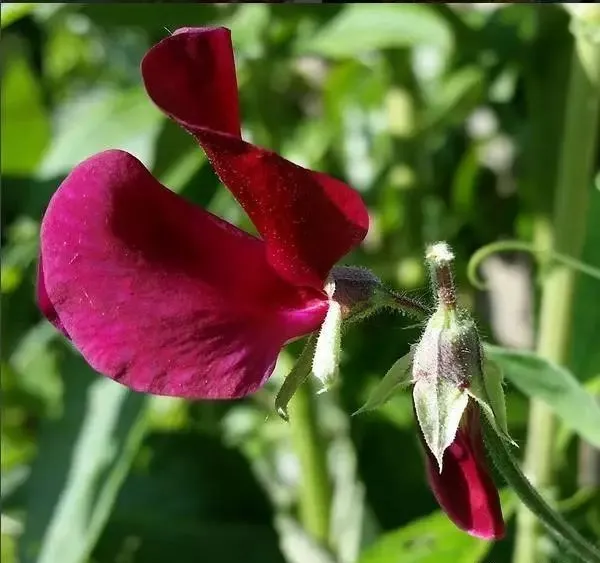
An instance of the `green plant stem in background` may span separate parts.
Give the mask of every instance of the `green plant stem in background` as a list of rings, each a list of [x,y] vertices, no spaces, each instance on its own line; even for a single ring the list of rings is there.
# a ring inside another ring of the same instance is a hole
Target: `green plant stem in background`
[[[585,563],[600,563],[600,552],[588,542],[555,510],[548,504],[527,479],[520,469],[518,464],[511,452],[508,445],[496,432],[484,417],[483,421],[485,442],[489,452],[496,466],[504,478],[523,503],[523,509],[527,510],[544,524],[564,549],[568,551]],[[532,562],[540,560],[538,559],[531,559]]]
[[[326,447],[319,426],[315,401],[317,396],[309,381],[305,381],[298,388],[289,404],[290,429],[294,450],[300,463],[301,477],[299,502],[300,516],[303,525],[307,532],[316,540],[324,546],[328,546],[329,540],[332,488],[327,466],[326,453]],[[307,368],[310,372],[310,362]]]
[[[592,38],[576,32],[566,103],[565,129],[560,156],[552,227],[553,251],[576,259],[581,253],[585,235],[588,196],[592,183],[592,166],[597,134],[600,96],[600,44],[594,42]],[[537,352],[542,356],[559,364],[567,363],[572,329],[573,292],[576,274],[568,265],[558,265],[549,269],[543,283]],[[532,400],[530,411],[524,469],[534,486],[546,494],[552,484],[552,469],[556,435],[554,418],[549,408],[539,401]],[[539,548],[539,528],[536,519],[530,511],[524,508],[518,514],[514,563],[543,563],[544,557]]]
[[[498,252],[515,251],[521,251],[528,252],[532,254],[542,254],[549,259],[560,263],[576,271],[583,273],[600,281],[600,269],[562,254],[550,251],[545,251],[537,247],[535,244],[517,240],[506,240],[488,244],[478,249],[470,258],[467,268],[467,275],[472,285],[481,290],[485,290],[487,285],[479,279],[477,272],[478,266],[489,256]]]

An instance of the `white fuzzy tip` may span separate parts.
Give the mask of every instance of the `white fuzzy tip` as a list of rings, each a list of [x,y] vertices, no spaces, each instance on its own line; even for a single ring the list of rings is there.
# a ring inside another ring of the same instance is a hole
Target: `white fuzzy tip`
[[[428,247],[426,254],[426,258],[427,260],[436,264],[448,264],[454,261],[454,255],[449,246],[446,242],[438,242]]]

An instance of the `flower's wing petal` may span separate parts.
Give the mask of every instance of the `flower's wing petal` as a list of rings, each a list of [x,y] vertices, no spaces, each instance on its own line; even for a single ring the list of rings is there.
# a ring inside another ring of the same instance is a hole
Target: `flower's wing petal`
[[[428,480],[436,498],[442,508],[457,526],[472,535],[484,539],[499,539],[504,536],[505,530],[498,491],[487,469],[477,409],[471,408],[468,414],[470,418],[468,425],[460,428],[453,443],[444,451],[443,468],[441,475],[436,460],[426,447]]]
[[[39,287],[46,290],[47,299],[72,341],[96,370],[138,391],[194,398],[239,397],[257,389],[270,374],[281,346],[290,339],[315,330],[326,313],[326,301],[317,294],[308,296],[282,281],[269,267],[264,255],[264,243],[187,202],[158,183],[135,157],[121,151],[106,151],[87,160],[74,169],[54,195],[44,217],[41,230],[42,282]]]
[[[234,119],[239,123],[238,102],[233,93],[236,83],[230,32],[223,28],[210,29],[185,29],[161,41],[147,53],[142,63],[142,72],[147,93],[161,109],[193,134],[204,149],[218,175],[244,208],[267,244],[269,261],[282,277],[295,284],[321,287],[332,266],[363,239],[368,229],[368,213],[358,193],[342,182],[322,173],[314,172],[294,164],[274,153],[243,141],[233,126]]]

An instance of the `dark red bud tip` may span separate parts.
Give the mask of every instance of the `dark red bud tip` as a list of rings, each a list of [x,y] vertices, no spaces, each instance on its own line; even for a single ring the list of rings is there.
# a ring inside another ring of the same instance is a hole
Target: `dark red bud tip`
[[[439,473],[438,465],[434,457],[426,447],[428,481],[439,504],[456,526],[473,536],[488,540],[499,540],[505,536],[505,527],[498,492],[488,471],[484,454],[484,448],[479,421],[479,411],[471,407],[466,425],[460,428],[454,441],[445,451],[443,461],[443,471]]]

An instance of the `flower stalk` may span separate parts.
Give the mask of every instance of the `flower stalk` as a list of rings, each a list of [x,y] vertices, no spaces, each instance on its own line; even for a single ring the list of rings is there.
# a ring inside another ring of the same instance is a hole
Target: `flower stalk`
[[[511,452],[507,443],[500,437],[487,420],[483,420],[483,427],[486,446],[490,455],[499,471],[533,517],[539,520],[565,549],[580,560],[586,563],[600,563],[600,552],[588,542],[554,509],[543,498],[527,479],[521,470],[517,461]]]
[[[554,206],[554,217],[552,227],[553,251],[576,259],[580,256],[585,236],[589,192],[591,184],[593,159],[598,133],[597,125],[600,108],[600,44],[594,36],[577,27],[578,21],[574,17],[575,44],[572,56],[570,76],[567,95],[564,136],[560,141],[562,145]],[[545,277],[543,283],[537,351],[539,355],[560,364],[566,364],[569,355],[576,272],[566,264],[557,264]],[[525,473],[544,495],[553,484],[552,463],[556,443],[555,420],[549,408],[540,401],[533,400],[530,409],[524,467]],[[539,548],[540,529],[534,515],[524,508],[518,512],[514,563],[543,562],[543,556]]]
[[[291,436],[294,450],[300,463],[301,473],[299,504],[300,519],[306,531],[316,540],[324,546],[328,545],[329,539],[332,493],[332,487],[326,460],[326,446],[320,431],[317,417],[316,394],[309,381],[304,380],[302,384],[297,388],[289,403]],[[309,376],[311,367],[311,354],[306,355],[302,354],[296,369]]]

